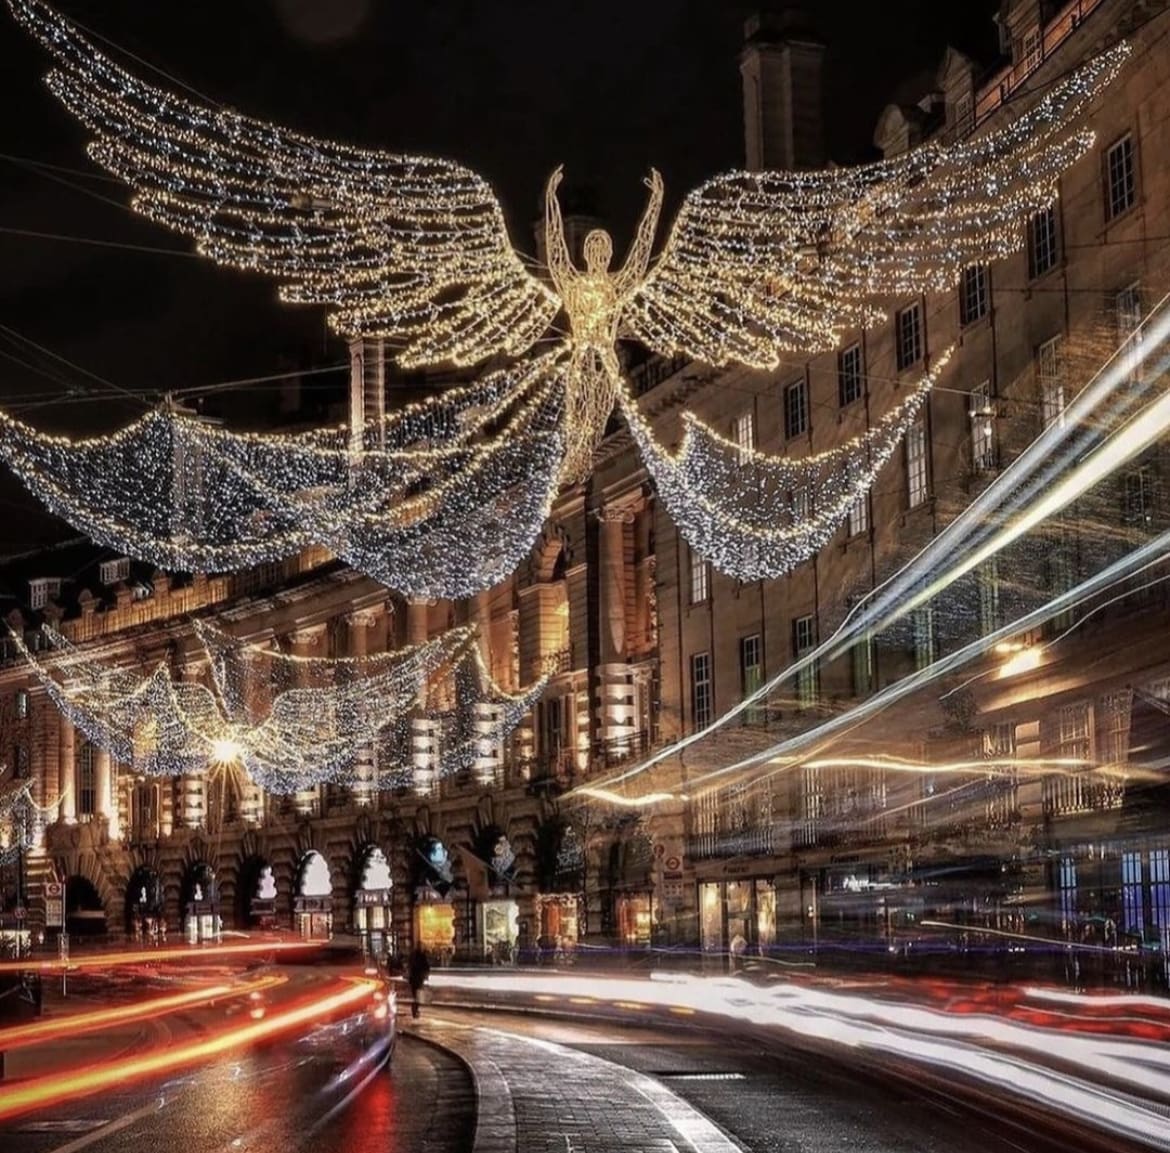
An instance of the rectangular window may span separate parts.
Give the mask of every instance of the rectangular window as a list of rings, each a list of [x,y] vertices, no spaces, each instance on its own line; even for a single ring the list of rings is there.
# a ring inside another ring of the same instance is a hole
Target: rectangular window
[[[78,792],[77,803],[77,814],[81,817],[91,817],[96,813],[95,762],[95,748],[90,742],[84,742],[78,751],[76,771]]]
[[[961,138],[966,136],[972,131],[974,123],[973,104],[973,95],[969,92],[965,92],[956,99],[953,110],[953,118],[954,130],[956,137]]]
[[[784,394],[784,407],[785,437],[790,439],[806,432],[809,425],[807,382],[802,380],[786,386]]]
[[[926,501],[928,494],[928,476],[926,434],[924,422],[920,419],[907,431],[905,446],[907,473],[909,507],[915,507]]]
[[[762,656],[762,643],[759,633],[740,638],[739,646],[741,693],[742,699],[746,699],[759,689],[763,679]],[[755,725],[762,723],[764,715],[763,707],[753,706],[744,712],[744,724]]]
[[[859,400],[863,393],[863,378],[861,348],[860,344],[856,343],[840,351],[838,358],[839,405],[845,407]]]
[[[802,488],[794,491],[792,495],[793,518],[796,523],[806,523],[811,517],[811,501],[809,492],[807,488]]]
[[[756,440],[755,417],[754,412],[748,411],[737,416],[733,423],[732,438],[739,451],[739,462],[742,466],[747,463],[751,453],[756,449]]]
[[[1029,278],[1034,279],[1048,272],[1056,265],[1058,257],[1056,217],[1056,210],[1053,205],[1034,214],[1029,220],[1027,228],[1028,270]]]
[[[710,596],[710,568],[709,564],[688,547],[690,584],[690,604],[696,605],[707,601]]]
[[[1039,384],[1041,411],[1044,429],[1059,421],[1063,427],[1063,415],[1066,403],[1063,372],[1063,335],[1057,335],[1039,346],[1037,350],[1037,375]]]
[[[99,570],[99,579],[105,585],[112,585],[125,580],[129,577],[130,569],[130,559],[123,557],[101,563]]]
[[[850,651],[853,695],[857,697],[867,696],[873,690],[873,639],[867,635],[854,644]]]
[[[27,718],[29,711],[29,695],[27,690],[21,689],[16,691],[15,698],[15,711],[17,719],[23,719]]]
[[[1136,202],[1136,169],[1132,136],[1128,134],[1107,150],[1105,161],[1106,191],[1106,220],[1113,220],[1133,207]]]
[[[1164,934],[1170,931],[1170,850],[1160,849],[1149,852],[1149,861],[1151,908],[1151,920]]]
[[[991,401],[989,380],[972,388],[969,397],[969,416],[971,423],[972,468],[975,473],[994,471],[996,467],[994,411]]]
[[[974,264],[965,268],[961,276],[959,293],[960,313],[960,323],[965,326],[973,323],[986,315],[989,307],[988,270],[986,265]]]
[[[912,617],[915,670],[921,671],[935,662],[935,633],[933,625],[933,607],[928,605],[915,610]]]
[[[923,355],[921,303],[916,303],[896,313],[896,358],[898,371],[903,371],[918,363]]]
[[[1041,31],[1039,26],[1033,26],[1024,32],[1020,44],[1020,60],[1024,66],[1025,72],[1030,72],[1040,65],[1043,59],[1043,45]]]
[[[1115,296],[1114,305],[1116,319],[1119,354],[1128,365],[1128,380],[1137,382],[1141,380],[1141,365],[1140,360],[1142,337],[1141,327],[1143,318],[1140,284],[1135,283],[1119,291]]]
[[[1000,604],[1000,584],[998,570],[998,558],[992,557],[981,565],[978,571],[978,580],[981,636],[989,635],[998,629],[1001,621]]]
[[[29,778],[31,771],[31,767],[28,747],[18,744],[13,747],[13,769],[15,779],[22,780]]]
[[[1141,933],[1144,927],[1141,853],[1131,851],[1123,853],[1121,861],[1122,883],[1122,931],[1126,933]]]
[[[57,578],[39,578],[29,581],[29,608],[36,610],[44,608],[49,599],[58,597],[61,590],[61,580]]]
[[[1122,518],[1124,524],[1129,527],[1144,528],[1151,522],[1153,509],[1152,474],[1150,466],[1142,466],[1125,474],[1123,480],[1123,495]]]
[[[698,730],[706,727],[711,723],[713,702],[712,695],[711,668],[710,653],[703,652],[691,655],[691,700],[693,729]]]
[[[848,531],[850,537],[855,536],[868,532],[869,524],[869,498],[866,494],[861,496],[849,510],[848,519]]]
[[[1058,884],[1062,929],[1066,937],[1071,937],[1077,927],[1078,910],[1076,861],[1072,858],[1063,858],[1059,864]]]
[[[793,643],[794,655],[798,661],[814,650],[816,645],[816,633],[815,618],[810,615],[793,620]],[[798,705],[803,708],[811,707],[817,701],[817,670],[815,662],[811,662],[798,672],[796,680],[796,693]]]

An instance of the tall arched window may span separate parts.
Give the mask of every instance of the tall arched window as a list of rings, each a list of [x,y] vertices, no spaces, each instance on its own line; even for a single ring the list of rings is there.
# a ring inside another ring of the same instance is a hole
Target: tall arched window
[[[95,747],[89,742],[85,742],[79,750],[77,760],[77,815],[84,819],[91,818],[96,812]]]

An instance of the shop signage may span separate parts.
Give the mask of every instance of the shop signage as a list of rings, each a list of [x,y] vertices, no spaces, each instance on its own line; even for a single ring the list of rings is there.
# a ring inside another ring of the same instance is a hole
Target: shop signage
[[[662,887],[662,898],[667,901],[679,901],[683,899],[685,895],[685,882],[681,879],[674,879],[664,880]]]
[[[64,884],[57,882],[50,882],[45,884],[45,923],[47,928],[64,928]]]
[[[739,863],[728,863],[723,866],[722,873],[726,876],[736,876],[749,874],[752,870],[752,863],[748,862],[743,862]]]

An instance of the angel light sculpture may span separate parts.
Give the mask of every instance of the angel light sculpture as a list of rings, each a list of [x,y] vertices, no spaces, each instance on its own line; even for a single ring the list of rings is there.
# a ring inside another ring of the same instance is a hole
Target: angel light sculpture
[[[804,172],[733,172],[713,178],[687,195],[657,258],[651,260],[664,186],[652,172],[649,203],[626,261],[612,272],[613,241],[600,229],[586,236],[581,270],[566,248],[554,172],[546,191],[547,278],[532,274],[509,240],[501,207],[485,179],[452,161],[347,146],[187,99],[142,81],[101,52],[42,0],[8,0],[16,17],[55,57],[48,87],[91,131],[90,157],[132,187],[134,209],[193,240],[211,260],[274,277],[284,302],[326,306],[333,330],[347,337],[381,337],[400,366],[477,366],[502,357],[514,362],[459,398],[445,395],[330,447],[311,439],[220,437],[211,449],[222,486],[206,498],[218,511],[214,525],[180,517],[147,525],[153,510],[116,498],[97,511],[76,475],[108,442],[56,443],[7,419],[0,423],[0,452],[45,501],[97,538],[174,568],[185,558],[241,565],[311,539],[408,595],[462,596],[497,582],[534,542],[559,486],[584,479],[616,401],[677,526],[699,553],[741,580],[780,575],[819,549],[873,483],[938,376],[937,361],[908,399],[871,431],[823,454],[793,461],[732,446],[690,414],[677,452],[659,444],[622,376],[619,341],[637,339],[656,353],[722,367],[773,369],[784,352],[805,356],[836,347],[846,331],[878,321],[888,298],[945,289],[969,266],[1002,257],[1021,246],[1024,220],[1056,198],[1058,179],[1093,143],[1080,121],[1090,98],[1116,75],[1129,49],[1122,43],[1088,62],[1007,126],[952,145],[930,142],[905,155],[860,167]],[[169,450],[182,417],[168,413],[150,452],[162,475],[178,466]],[[542,355],[529,355],[563,314],[567,322]],[[133,425],[118,444],[130,454],[148,440]]]

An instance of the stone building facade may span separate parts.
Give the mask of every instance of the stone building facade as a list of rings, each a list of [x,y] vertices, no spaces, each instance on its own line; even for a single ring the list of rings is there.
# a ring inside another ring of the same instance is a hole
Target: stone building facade
[[[1097,147],[1062,179],[1057,207],[1027,224],[1022,252],[990,267],[970,270],[954,293],[889,302],[889,322],[851,335],[837,352],[763,374],[653,358],[628,364],[645,414],[669,445],[684,405],[740,443],[795,456],[824,451],[872,426],[949,344],[957,352],[916,427],[842,531],[814,558],[779,580],[744,585],[709,570],[666,516],[624,430],[606,437],[590,481],[560,494],[541,539],[514,579],[464,604],[409,603],[318,554],[231,576],[179,580],[82,546],[9,565],[13,626],[29,630],[43,613],[73,639],[123,662],[183,661],[190,614],[213,616],[241,638],[279,638],[290,651],[356,655],[417,641],[465,620],[479,624],[483,656],[499,684],[514,689],[553,669],[543,702],[494,760],[423,793],[379,789],[374,765],[360,783],[285,799],[216,790],[215,780],[136,781],[82,742],[12,659],[0,666],[8,770],[30,776],[42,805],[58,807],[22,860],[32,925],[50,872],[67,878],[72,931],[133,932],[158,921],[193,935],[278,924],[312,935],[356,931],[374,947],[420,939],[439,954],[498,959],[582,942],[621,948],[676,945],[719,958],[733,946],[764,955],[849,941],[896,950],[931,919],[980,931],[1068,939],[1112,919],[1115,933],[1170,944],[1170,881],[1164,800],[1157,784],[1107,790],[1086,779],[966,774],[955,800],[940,803],[944,773],[906,776],[859,764],[712,778],[709,774],[853,706],[927,662],[936,643],[931,619],[804,674],[714,738],[621,781],[652,752],[719,716],[830,633],[856,598],[948,523],[1064,407],[1084,368],[1125,336],[1169,288],[1170,120],[1164,4],[1146,0],[1005,0],[999,19],[1007,64],[993,74],[949,49],[927,91],[882,113],[874,142],[888,157],[933,137],[954,140],[998,127],[1081,61],[1125,35],[1135,49],[1123,75],[1092,111]],[[949,708],[923,693],[833,747],[839,755],[895,754],[924,764],[1056,754],[1075,748],[1086,760],[1126,761],[1136,729],[1156,734],[1170,669],[1162,584],[1102,610],[1017,677],[996,676],[1003,654],[988,653],[981,678]],[[746,152],[752,167],[810,166],[824,162],[819,91],[824,48],[787,17],[750,20],[743,52]],[[351,416],[377,415],[395,394],[375,341],[354,346]],[[1121,485],[1146,527],[1168,519],[1161,453],[1154,450]],[[611,789],[607,802],[573,791],[599,781]]]

